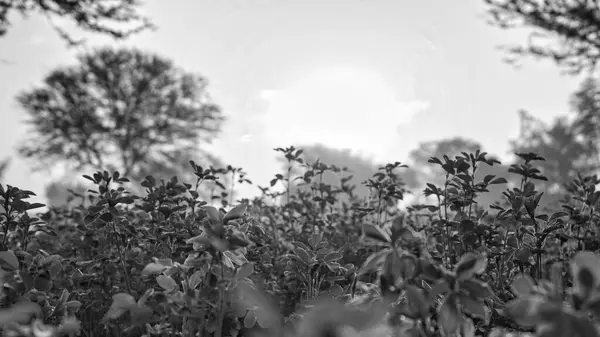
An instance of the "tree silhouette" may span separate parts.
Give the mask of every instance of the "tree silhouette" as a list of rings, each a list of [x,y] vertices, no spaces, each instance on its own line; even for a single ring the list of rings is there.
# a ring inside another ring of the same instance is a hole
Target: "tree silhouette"
[[[451,158],[461,154],[461,152],[474,153],[478,149],[482,148],[478,142],[468,139],[460,137],[453,137],[453,138],[424,142],[420,143],[416,149],[412,150],[409,154],[410,163],[409,167],[418,168],[419,176],[415,186],[410,187],[422,187],[426,182],[438,184],[442,184],[445,178],[437,172],[431,170],[438,169],[432,164],[428,163],[429,158],[434,157],[442,158],[443,155],[447,155]]]
[[[504,29],[521,28],[533,29],[526,45],[509,47],[508,52],[513,56],[529,55],[553,60],[566,71],[575,74],[595,68],[600,56],[600,5],[597,0],[555,0],[549,1],[527,0],[483,0],[487,5],[490,24]]]
[[[547,187],[556,189],[571,181],[575,177],[577,172],[585,173],[590,157],[595,151],[595,149],[590,149],[582,142],[578,136],[577,130],[569,120],[564,116],[555,119],[549,127],[540,121],[536,121],[535,125],[531,123],[523,123],[522,126],[528,130],[522,130],[521,135],[517,140],[511,141],[511,146],[513,151],[523,153],[533,152],[540,155],[545,158],[545,161],[536,162],[536,165],[548,179]],[[522,112],[521,116],[531,121],[534,117],[526,113]]]
[[[218,106],[212,103],[206,91],[207,81],[201,76],[186,72],[174,66],[172,62],[157,55],[144,53],[136,49],[119,49],[103,48],[78,57],[79,65],[57,69],[47,75],[42,86],[19,94],[17,100],[29,118],[28,124],[32,127],[29,137],[19,146],[19,154],[35,162],[34,169],[53,166],[61,162],[75,164],[76,171],[83,168],[104,169],[112,165],[123,174],[136,179],[152,172],[154,167],[170,171],[176,176],[183,169],[191,171],[181,163],[191,159],[198,161],[200,145],[210,142],[218,133],[224,118]]]
[[[420,189],[424,188],[426,183],[432,183],[443,188],[446,179],[445,174],[441,173],[441,168],[434,164],[428,162],[431,157],[436,157],[442,160],[443,156],[447,155],[451,160],[465,152],[474,154],[479,149],[483,152],[484,150],[480,143],[473,140],[461,137],[455,137],[444,139],[420,143],[418,147],[410,152],[409,156],[410,160],[409,167],[415,171],[416,176],[415,183],[407,185],[413,189]],[[514,182],[514,178],[508,173],[508,165],[496,164],[490,166],[485,164],[478,166],[476,173],[477,181],[481,180],[487,175],[493,175],[497,177],[503,177],[510,182]],[[491,192],[482,194],[476,199],[479,205],[484,207],[501,200],[501,193],[509,186],[505,185],[492,185],[487,188]],[[491,153],[486,156],[489,159],[496,158]]]
[[[4,36],[8,31],[11,25],[10,16],[16,13],[27,16],[33,13],[42,13],[50,22],[61,37],[70,45],[76,45],[82,42],[74,39],[72,35],[54,24],[52,19],[57,17],[70,19],[82,30],[111,36],[117,39],[122,39],[142,30],[154,27],[148,18],[143,16],[138,13],[141,2],[137,0],[88,0],[84,1],[62,0],[0,0],[0,37]],[[122,26],[130,26],[129,28]]]
[[[354,192],[358,198],[363,198],[368,197],[369,193],[368,188],[361,183],[372,176],[377,170],[377,165],[368,159],[352,154],[349,149],[341,149],[333,148],[320,144],[306,146],[302,146],[304,160],[308,163],[313,163],[318,160],[327,165],[334,165],[340,168],[348,168],[347,176],[353,176],[347,182],[348,185],[356,185]],[[340,178],[328,172],[323,177],[324,184],[331,184],[335,186],[339,185]],[[302,175],[305,169],[296,165],[291,172],[292,176]],[[277,157],[283,167],[287,172],[287,161],[282,157]]]
[[[2,180],[7,169],[9,164],[10,164],[10,159],[8,158],[1,161],[0,162],[0,180]]]
[[[579,89],[571,96],[571,105],[572,109],[575,114],[575,118],[573,122],[573,130],[584,145],[589,156],[587,166],[587,170],[595,170],[599,168],[600,142],[600,88],[598,80],[592,77],[588,77],[582,83]]]

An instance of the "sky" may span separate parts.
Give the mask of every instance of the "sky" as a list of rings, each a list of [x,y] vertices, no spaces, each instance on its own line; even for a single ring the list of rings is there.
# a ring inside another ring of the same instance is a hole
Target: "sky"
[[[119,43],[104,37],[87,35],[74,30],[75,37],[88,36],[87,48],[109,44],[133,46],[168,57],[184,69],[202,74],[209,80],[208,91],[228,117],[222,133],[208,148],[233,167],[243,167],[253,181],[264,186],[278,169],[273,148],[318,143],[338,148],[348,148],[377,161],[407,161],[407,154],[421,142],[459,136],[478,140],[488,152],[508,159],[508,141],[518,136],[519,126],[517,110],[524,109],[546,122],[569,112],[568,99],[582,79],[564,75],[550,61],[524,60],[520,69],[504,63],[500,45],[526,42],[527,32],[502,30],[486,25],[483,0],[438,1],[434,0],[304,0],[195,0],[157,1],[147,0],[142,10],[158,25],[158,30],[145,32]],[[44,184],[63,177],[60,171],[32,172],[28,163],[18,158],[15,149],[28,130],[22,122],[26,117],[15,103],[15,94],[37,85],[52,68],[73,63],[77,50],[68,49],[44,18],[34,15],[25,20],[14,16],[13,25],[0,44],[0,107],[0,158],[13,157],[3,183],[34,190],[43,202]],[[258,194],[258,187],[249,187],[240,191],[244,195]],[[69,22],[56,19],[55,24],[68,28]]]

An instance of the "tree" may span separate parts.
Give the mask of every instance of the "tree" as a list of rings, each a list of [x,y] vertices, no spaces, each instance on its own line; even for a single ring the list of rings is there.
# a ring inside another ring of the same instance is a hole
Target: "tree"
[[[582,82],[579,89],[571,96],[571,105],[572,109],[575,114],[575,118],[573,122],[573,130],[585,145],[586,151],[591,157],[591,169],[595,166],[596,170],[598,167],[598,161],[600,153],[600,88],[597,78],[589,77]]]
[[[10,159],[8,158],[1,161],[0,162],[0,180],[2,180],[7,169],[9,164],[10,164]]]
[[[522,130],[521,135],[518,139],[511,142],[512,151],[523,153],[533,152],[540,155],[545,158],[545,161],[536,162],[536,165],[548,179],[547,187],[556,189],[569,182],[575,177],[577,172],[586,173],[586,167],[590,157],[594,150],[589,148],[579,140],[577,130],[569,120],[564,116],[555,119],[551,125],[547,126],[540,121],[536,121],[535,125],[523,123],[522,126],[528,129]],[[535,118],[523,111],[520,117],[530,120]]]
[[[443,155],[447,155],[451,158],[461,154],[461,152],[474,153],[478,149],[482,148],[478,142],[460,137],[446,139],[433,141],[423,142],[419,144],[417,149],[412,150],[409,154],[410,163],[409,166],[418,170],[419,176],[414,185],[409,187],[422,187],[427,182],[438,184],[443,183],[444,179],[438,172],[432,171],[438,169],[432,164],[428,163],[429,158],[433,157],[437,157],[441,159]]]
[[[413,179],[414,183],[408,185],[411,189],[424,188],[426,183],[431,183],[443,188],[446,178],[439,166],[428,162],[431,157],[436,157],[442,160],[443,156],[446,155],[452,159],[462,154],[462,152],[471,153],[475,154],[478,149],[484,151],[483,147],[477,142],[473,140],[461,137],[455,137],[451,138],[420,143],[417,149],[411,151],[409,155],[410,161],[409,166],[416,172],[417,178]],[[487,175],[493,175],[497,177],[503,177],[514,184],[514,180],[508,172],[508,166],[500,164],[495,164],[491,166],[484,164],[477,167],[476,180],[480,181]],[[503,185],[493,185],[488,187],[489,193],[483,193],[477,199],[477,203],[481,206],[487,206],[497,201],[501,200],[501,193],[509,186]],[[489,159],[496,158],[489,153],[486,157]]]
[[[137,0],[88,0],[84,1],[62,0],[0,0],[0,37],[5,35],[11,25],[10,16],[15,13],[25,16],[35,12],[41,13],[52,23],[54,28],[63,39],[70,45],[76,45],[82,42],[76,40],[68,33],[53,23],[51,19],[59,17],[70,19],[82,30],[111,36],[117,39],[122,39],[140,31],[155,27],[148,18],[143,16],[137,12],[142,3]],[[124,25],[134,26],[130,28],[119,27]]]
[[[171,61],[154,54],[148,54],[136,49],[122,49],[100,48],[89,54],[78,55],[78,65],[56,69],[46,76],[42,86],[19,94],[16,99],[29,118],[28,122],[32,128],[28,138],[19,147],[20,155],[35,162],[35,169],[53,166],[61,162],[76,165],[74,169],[105,169],[111,164],[123,174],[136,179],[151,173],[154,167],[170,170],[176,174],[182,170],[189,171],[189,164],[181,164],[200,155],[199,146],[212,140],[219,132],[224,119],[220,108],[211,102],[206,90],[207,81],[199,75],[186,72],[174,66]]]
[[[523,46],[513,46],[508,49],[509,53],[514,56],[529,55],[554,60],[556,64],[573,74],[577,74],[584,70],[594,69],[600,57],[600,7],[600,3],[596,0],[554,0],[550,1],[530,0],[485,0],[490,20],[490,24],[504,29],[525,28],[533,30],[527,44]]]
[[[377,170],[377,165],[371,161],[367,159],[351,153],[350,149],[339,149],[333,148],[320,144],[308,146],[302,147],[304,160],[308,163],[313,163],[318,160],[327,165],[334,165],[340,168],[348,168],[347,176],[353,176],[348,180],[347,184],[356,186],[354,192],[358,198],[363,198],[368,197],[369,193],[368,188],[361,183],[372,176]],[[323,175],[323,183],[337,186],[340,182],[340,177],[335,177],[331,172]],[[296,165],[291,172],[292,176],[297,176],[303,174],[304,169]],[[282,156],[277,158],[287,173],[287,160]]]

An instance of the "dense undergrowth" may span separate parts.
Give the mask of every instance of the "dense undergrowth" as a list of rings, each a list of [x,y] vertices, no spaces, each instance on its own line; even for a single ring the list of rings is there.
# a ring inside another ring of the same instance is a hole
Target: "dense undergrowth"
[[[32,193],[9,185],[0,185],[0,275],[2,282],[0,319],[4,336],[51,336],[55,335],[110,336],[240,336],[252,334],[271,336],[480,336],[531,333],[546,336],[597,336],[600,311],[600,260],[593,252],[599,248],[596,208],[600,194],[596,189],[597,177],[577,177],[569,187],[564,205],[553,212],[543,212],[537,207],[544,194],[536,190],[535,181],[546,180],[534,164],[543,159],[534,154],[518,154],[522,162],[511,167],[508,173],[521,176],[521,185],[506,189],[500,202],[484,211],[475,200],[491,186],[508,182],[502,177],[477,175],[479,166],[499,163],[482,153],[429,159],[446,178],[442,187],[428,184],[423,193],[436,202],[400,209],[396,206],[407,192],[401,180],[403,165],[397,162],[384,166],[365,183],[371,192],[370,200],[360,200],[354,195],[347,170],[319,162],[305,163],[299,148],[277,148],[287,160],[290,169],[275,176],[260,198],[230,203],[236,184],[251,183],[240,168],[215,169],[190,164],[198,181],[184,183],[175,178],[165,181],[149,176],[141,184],[147,191],[142,197],[128,192],[128,179],[106,171],[84,176],[91,182],[87,195],[74,194],[68,205],[34,216],[29,212],[44,205],[27,202]],[[212,200],[199,200],[199,188],[228,174],[234,184],[213,192]],[[339,175],[339,185],[323,184],[324,174]],[[304,173],[296,177],[290,173],[301,167]]]

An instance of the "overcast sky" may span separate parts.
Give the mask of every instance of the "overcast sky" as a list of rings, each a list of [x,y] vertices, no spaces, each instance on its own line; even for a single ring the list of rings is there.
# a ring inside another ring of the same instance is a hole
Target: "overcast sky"
[[[503,63],[499,44],[526,42],[526,32],[506,32],[487,26],[483,17],[483,0],[438,1],[430,0],[304,0],[179,0],[175,1],[147,1],[144,11],[159,27],[158,31],[140,34],[124,43],[155,52],[172,59],[181,67],[205,75],[210,81],[209,91],[229,117],[223,132],[211,149],[227,163],[244,168],[255,182],[265,185],[276,171],[273,147],[319,142],[335,147],[354,149],[377,160],[405,162],[409,151],[420,142],[460,135],[480,141],[487,151],[505,158],[508,148],[508,140],[518,135],[518,109],[525,109],[546,121],[568,112],[568,97],[578,86],[580,79],[560,75],[559,70],[549,62],[527,61],[520,70]],[[75,51],[68,49],[43,18],[33,16],[27,20],[16,19],[9,33],[0,42],[0,83],[0,158],[14,156],[4,182],[43,194],[45,185],[51,178],[45,172],[33,174],[25,163],[17,158],[14,149],[27,130],[20,122],[24,117],[13,100],[17,93],[38,83],[54,67],[73,62]],[[90,47],[114,42],[106,38],[94,37],[87,40]]]

